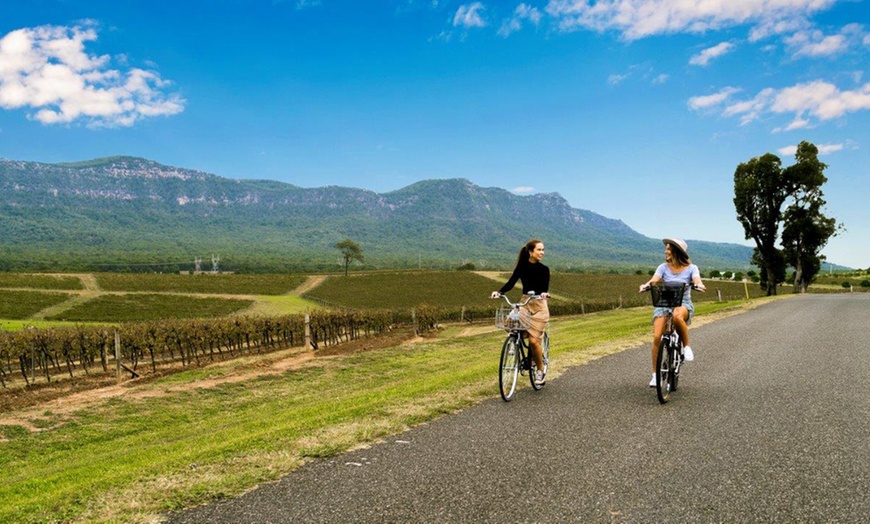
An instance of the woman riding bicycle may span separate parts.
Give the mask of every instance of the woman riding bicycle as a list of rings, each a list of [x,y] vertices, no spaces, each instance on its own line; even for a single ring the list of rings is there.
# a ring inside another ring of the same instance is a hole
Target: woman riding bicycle
[[[675,327],[684,344],[683,351],[683,360],[687,362],[694,360],[694,355],[689,343],[688,327],[694,315],[694,308],[691,298],[692,285],[703,292],[706,288],[701,280],[699,268],[691,262],[688,254],[686,242],[678,238],[664,238],[663,243],[665,247],[665,262],[658,266],[652,278],[646,283],[640,286],[640,291],[645,291],[652,285],[662,282],[668,286],[686,284],[682,305],[674,308],[655,307],[653,315],[654,334],[652,344],[652,356],[653,376],[649,386],[656,387],[656,358],[665,325],[668,313],[672,313]]]
[[[535,377],[535,384],[544,384],[545,378],[542,346],[540,340],[549,320],[549,312],[547,303],[549,287],[550,273],[549,268],[542,263],[545,251],[542,241],[534,239],[526,243],[519,251],[516,265],[508,282],[498,291],[492,292],[491,298],[495,299],[513,289],[519,279],[522,283],[523,295],[532,292],[541,296],[541,300],[531,300],[524,307],[530,318],[530,325],[527,332],[531,354],[537,367],[537,373]]]

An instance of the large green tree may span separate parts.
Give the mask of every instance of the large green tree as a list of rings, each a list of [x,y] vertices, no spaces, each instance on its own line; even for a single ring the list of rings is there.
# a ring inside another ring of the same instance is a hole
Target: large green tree
[[[836,232],[838,227],[835,220],[824,215],[821,210],[825,203],[821,187],[827,180],[823,171],[828,167],[817,159],[818,149],[812,144],[804,141],[799,144],[795,155],[796,164],[783,169],[779,157],[770,153],[738,165],[734,175],[735,198],[734,202],[738,220],[743,225],[746,239],[754,239],[756,246],[752,260],[760,269],[760,280],[768,295],[776,295],[778,284],[785,281],[786,267],[790,265],[795,268],[795,290],[803,291],[820,269],[821,250]],[[777,247],[781,223],[783,227],[782,249]]]
[[[761,284],[769,295],[776,295],[777,284],[785,280],[785,267],[784,258],[777,246],[779,227],[782,218],[783,206],[788,196],[788,187],[785,182],[780,158],[773,154],[768,153],[760,157],[752,158],[748,162],[739,164],[734,175],[735,196],[734,201],[738,220],[743,225],[746,239],[752,239],[756,245],[752,261],[760,268]]]
[[[818,149],[811,143],[801,141],[796,152],[797,163],[785,169],[785,178],[791,186],[791,203],[783,215],[784,226],[782,236],[783,252],[786,260],[795,270],[793,283],[795,292],[805,292],[809,284],[819,271],[824,257],[821,252],[828,240],[842,228],[834,218],[828,217],[821,211],[825,204],[821,187],[827,180],[824,171],[828,166],[818,160]]]
[[[336,244],[336,247],[341,251],[344,263],[345,273],[346,277],[348,274],[348,269],[351,262],[356,261],[362,262],[364,258],[361,247],[355,242],[349,239],[344,239]]]

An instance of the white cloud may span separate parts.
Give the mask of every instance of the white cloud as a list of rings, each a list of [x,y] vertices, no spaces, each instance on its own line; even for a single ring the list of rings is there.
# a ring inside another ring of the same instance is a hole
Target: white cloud
[[[773,133],[786,132],[801,129],[807,129],[812,127],[811,122],[808,120],[801,117],[797,117],[784,127],[778,127],[773,129]]]
[[[537,27],[540,23],[541,19],[541,12],[536,8],[521,2],[517,7],[514,12],[512,17],[503,22],[498,32],[499,36],[507,37],[512,33],[518,31],[522,28],[524,21],[528,21]]]
[[[838,35],[824,36],[820,31],[817,30],[808,32],[798,32],[791,36],[786,38],[785,41],[788,46],[795,49],[793,54],[795,57],[806,56],[815,57],[836,54],[846,49],[846,38],[842,35]]]
[[[699,53],[691,58],[689,62],[692,65],[698,65],[704,67],[708,65],[710,61],[726,54],[730,52],[734,49],[735,45],[729,42],[722,42],[714,46],[703,50]]]
[[[775,131],[802,129],[812,126],[811,116],[818,121],[826,121],[839,118],[849,113],[870,109],[870,82],[853,90],[841,90],[834,84],[821,80],[811,82],[804,83],[778,90],[771,88],[764,89],[751,99],[733,103],[724,108],[722,115],[727,117],[739,115],[744,125],[756,120],[766,113],[794,115],[792,122],[784,128],[776,128]],[[694,97],[689,100],[689,108],[694,109],[704,109],[723,104],[733,92],[733,88],[726,88],[716,94],[702,97]]]
[[[321,0],[296,0],[295,8],[298,10],[302,10],[313,7],[317,7],[321,5]]]
[[[819,80],[812,82],[796,85],[780,91],[771,105],[771,111],[779,113],[811,114],[821,120],[829,120],[841,117],[847,113],[870,109],[870,82],[855,90],[849,91],[840,91],[834,84]]]
[[[724,110],[722,114],[727,117],[740,115],[740,121],[741,125],[747,125],[761,117],[761,116],[769,106],[772,100],[775,96],[776,91],[771,88],[766,88],[759,92],[754,98],[730,104]]]
[[[652,83],[656,85],[664,84],[669,78],[671,76],[667,74],[660,74],[653,78]]]
[[[709,107],[718,105],[722,103],[732,95],[740,91],[740,89],[733,87],[725,87],[717,93],[710,95],[698,96],[690,98],[688,102],[689,108],[695,110],[705,109]]]
[[[0,107],[7,109],[27,108],[34,111],[27,116],[45,124],[60,124],[84,121],[89,125],[98,127],[131,126],[140,118],[176,114],[183,111],[185,101],[176,94],[168,94],[163,92],[171,84],[161,78],[158,73],[137,68],[121,71],[109,67],[110,57],[89,55],[85,50],[86,43],[97,40],[97,33],[92,23],[87,22],[78,27],[43,26],[12,31],[0,39]]]
[[[821,144],[817,146],[820,155],[830,154],[844,149],[844,144]]]
[[[565,31],[588,29],[600,31],[618,30],[626,40],[634,40],[654,35],[687,32],[696,33],[753,23],[753,38],[758,39],[765,36],[794,30],[805,25],[808,17],[833,5],[837,0],[708,0],[684,1],[662,0],[600,0],[594,3],[589,0],[550,0],[545,11],[558,20],[559,27]]]
[[[518,194],[531,194],[535,192],[535,188],[530,186],[521,186],[513,188],[512,192]]]
[[[823,144],[819,145],[816,145],[819,155],[824,155],[829,154],[843,150],[845,146],[844,144]],[[780,148],[776,151],[783,156],[794,156],[797,151],[797,145],[791,145]]]
[[[629,74],[612,74],[608,76],[607,83],[611,85],[616,85],[622,82],[630,76]]]
[[[457,10],[453,19],[453,26],[466,28],[483,27],[487,25],[481,14],[485,9],[485,8],[481,2],[472,2],[474,3],[461,5]]]

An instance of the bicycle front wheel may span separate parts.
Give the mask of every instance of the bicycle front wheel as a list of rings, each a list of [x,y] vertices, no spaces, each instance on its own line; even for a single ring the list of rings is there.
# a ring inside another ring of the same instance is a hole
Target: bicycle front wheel
[[[499,383],[501,396],[505,402],[511,401],[516,391],[517,380],[519,372],[520,356],[520,352],[517,339],[514,335],[509,335],[504,342],[500,359],[500,366]]]
[[[671,360],[669,357],[669,346],[666,338],[664,336],[658,348],[658,353],[656,359],[656,391],[659,402],[663,404],[667,402],[670,394],[671,378]]]

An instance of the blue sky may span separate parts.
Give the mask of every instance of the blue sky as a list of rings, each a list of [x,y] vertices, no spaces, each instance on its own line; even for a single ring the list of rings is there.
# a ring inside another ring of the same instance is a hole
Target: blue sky
[[[794,148],[802,139],[816,144],[827,167],[827,212],[845,224],[846,232],[831,240],[824,252],[833,263],[870,268],[870,192],[867,173],[870,162],[870,3],[857,0],[548,0],[519,2],[422,0],[209,0],[0,0],[0,158],[63,163],[124,153],[227,177],[279,180],[304,187],[338,185],[387,192],[424,179],[462,177],[484,187],[502,187],[518,194],[559,192],[573,206],[621,220],[644,235],[749,244],[733,209],[733,173],[738,164],[771,151],[791,166]]]

